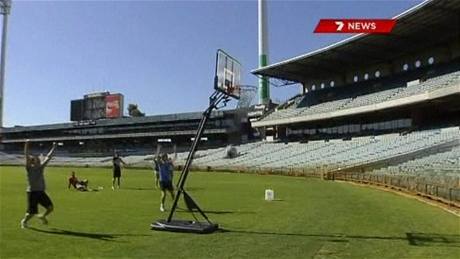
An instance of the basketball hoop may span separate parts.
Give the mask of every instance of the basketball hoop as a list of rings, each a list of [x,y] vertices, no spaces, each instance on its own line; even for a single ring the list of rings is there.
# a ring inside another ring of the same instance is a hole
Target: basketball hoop
[[[207,121],[211,116],[212,110],[220,108],[224,106],[230,101],[231,97],[238,99],[240,98],[240,83],[241,66],[239,62],[221,50],[218,50],[216,57],[216,71],[214,81],[215,92],[209,98],[209,106],[204,112],[186,161],[179,178],[177,185],[177,192],[171,210],[167,219],[161,219],[154,222],[150,225],[152,229],[160,231],[186,232],[193,233],[210,233],[214,232],[219,228],[217,224],[211,222],[204,212],[184,189],[185,183],[188,176],[190,167],[197,149]],[[206,221],[190,220],[173,219],[178,204],[179,198],[182,194],[190,212],[198,211],[202,217]]]
[[[234,58],[222,50],[218,49],[216,56],[216,62],[215,83],[214,88],[218,91],[237,99],[241,98],[240,97],[240,91],[241,69],[241,64]]]

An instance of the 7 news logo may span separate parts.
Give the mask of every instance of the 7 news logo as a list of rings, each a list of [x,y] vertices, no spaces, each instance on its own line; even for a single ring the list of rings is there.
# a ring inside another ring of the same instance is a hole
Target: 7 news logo
[[[346,23],[348,30],[362,30],[360,29],[367,30],[376,30],[377,28],[377,24],[374,22],[362,22],[358,21],[356,22],[352,22],[344,23],[346,22],[340,21],[336,21],[335,23],[337,26],[337,31],[340,32],[342,31]]]
[[[314,33],[375,33],[386,34],[391,32],[396,23],[396,20],[390,19],[321,19],[315,29]]]

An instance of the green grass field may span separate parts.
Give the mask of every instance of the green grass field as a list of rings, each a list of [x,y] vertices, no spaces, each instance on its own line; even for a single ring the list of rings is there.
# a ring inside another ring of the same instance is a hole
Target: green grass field
[[[81,178],[89,178],[91,187],[104,186],[104,191],[83,193],[67,189],[67,177],[72,168],[46,168],[47,191],[55,204],[55,212],[49,217],[50,223],[47,227],[34,218],[30,222],[31,229],[21,229],[18,224],[26,208],[26,177],[23,167],[0,167],[1,206],[0,258],[19,257],[25,258],[76,257],[94,258],[109,257],[142,258],[460,258],[460,218],[439,209],[409,198],[390,193],[349,184],[308,178],[222,173],[191,173],[188,184],[189,192],[207,213],[210,219],[218,223],[224,230],[217,233],[204,235],[150,231],[149,224],[168,215],[159,211],[159,191],[153,188],[153,176],[149,170],[124,170],[122,189],[111,191],[111,170],[100,168],[76,168],[77,176]],[[270,202],[264,201],[264,191],[267,187],[274,189],[277,201]],[[182,218],[193,219],[188,213],[181,212],[177,215]],[[167,208],[172,204],[168,198]]]

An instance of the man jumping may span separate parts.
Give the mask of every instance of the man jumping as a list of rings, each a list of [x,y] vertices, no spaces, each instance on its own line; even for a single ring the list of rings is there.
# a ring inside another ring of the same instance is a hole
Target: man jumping
[[[39,157],[35,155],[30,155],[29,150],[29,140],[26,140],[24,150],[28,184],[27,190],[27,194],[28,208],[24,218],[21,221],[21,228],[26,228],[28,227],[27,223],[34,215],[38,213],[38,204],[42,205],[46,209],[45,213],[37,216],[41,221],[44,225],[48,223],[46,216],[50,214],[53,210],[53,204],[51,200],[45,191],[44,169],[52,157],[56,148],[56,143],[54,142],[51,149],[43,160],[41,162]]]
[[[159,177],[161,193],[161,200],[160,211],[164,212],[165,211],[165,207],[164,205],[166,196],[166,192],[167,190],[171,194],[171,198],[174,200],[175,195],[172,181],[173,177],[173,171],[174,167],[173,163],[177,158],[177,154],[175,151],[175,155],[173,159],[169,159],[167,154],[165,153],[164,153],[160,156],[156,158],[156,160],[158,164],[159,173]]]

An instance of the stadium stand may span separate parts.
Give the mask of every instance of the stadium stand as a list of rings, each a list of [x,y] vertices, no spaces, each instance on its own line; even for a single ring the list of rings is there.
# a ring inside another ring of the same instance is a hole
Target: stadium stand
[[[460,1],[427,1],[393,18],[398,20],[392,33],[384,37],[380,35],[360,34],[311,52],[254,70],[254,74],[302,84],[302,94],[292,98],[252,124],[268,141],[273,139],[277,143],[263,143],[263,148],[271,154],[250,154],[251,158],[237,157],[234,163],[213,161],[214,166],[228,167],[235,163],[249,170],[287,173],[320,174],[329,178],[388,186],[456,202],[460,202],[460,170],[459,161],[460,131],[460,26],[455,22],[459,17],[451,12],[460,10]]]
[[[12,165],[23,164],[24,158],[22,155],[17,155],[0,152],[0,165]]]
[[[382,169],[375,170],[371,173],[380,174],[407,175],[424,176],[433,176],[438,177],[449,176],[454,177],[458,180],[460,169],[460,146],[457,146],[448,151],[432,154],[430,154],[425,157],[420,158],[408,161],[395,166],[390,166],[386,168]],[[456,182],[446,181],[446,183],[454,183]]]
[[[378,104],[408,97],[413,97],[419,94],[426,94],[439,89],[455,86],[460,89],[460,71],[447,74],[432,78],[418,84],[412,86],[400,87],[364,95],[359,95],[352,98],[347,98],[323,103],[307,107],[297,108],[292,108],[294,107],[279,110],[271,113],[260,121],[275,121],[279,119],[286,119],[295,117],[304,116],[354,108],[359,107]]]
[[[405,135],[395,134],[388,134],[364,137],[359,137],[348,140],[339,139],[326,141],[322,140],[311,141],[307,143],[295,142],[268,142],[260,141],[236,146],[238,153],[236,158],[226,158],[225,147],[197,151],[195,155],[194,166],[201,169],[209,167],[218,170],[230,170],[234,168],[245,168],[249,170],[269,170],[286,171],[295,169],[305,172],[326,172],[354,168],[384,161],[386,165],[391,164],[394,159],[398,166],[390,166],[386,169],[393,173],[395,169],[405,169],[404,172],[420,171],[429,167],[433,170],[426,171],[444,171],[456,174],[460,172],[459,162],[460,138],[460,131],[459,127],[444,128],[413,132]],[[52,164],[89,166],[111,166],[111,156],[99,157],[66,157],[58,154],[51,162]],[[125,162],[133,166],[151,166],[153,155],[132,155],[124,157]],[[1,153],[2,163],[23,163],[22,155],[9,155]],[[179,152],[176,164],[182,166],[188,154],[187,152]],[[433,154],[433,150],[443,150],[447,148],[451,150]],[[411,154],[417,154],[420,158],[413,160]],[[406,156],[408,161],[403,163],[399,162]],[[382,168],[374,172],[382,172]]]
[[[126,155],[143,155],[151,153],[154,145],[163,141],[162,147],[168,148],[174,143],[180,148],[189,146],[194,135],[202,114],[201,112],[184,113],[137,117],[129,117],[114,119],[105,119],[90,121],[31,126],[20,126],[0,128],[0,140],[4,152],[21,154],[25,139],[30,139],[32,149],[40,150],[44,146],[49,145],[54,141],[61,142],[65,145],[60,149],[72,156],[105,156],[110,155],[116,150]],[[201,142],[204,147],[216,147],[232,143],[239,143],[253,138],[253,131],[250,126],[247,116],[247,110],[240,109],[213,112],[210,119],[205,128],[205,141]]]
[[[196,157],[193,164],[198,167],[205,167],[210,166],[216,169],[228,170],[237,167],[251,169],[285,170],[298,169],[305,171],[325,171],[332,171],[338,169],[361,166],[385,160],[386,161],[406,155],[426,150],[431,150],[436,147],[441,148],[446,144],[459,145],[460,137],[460,131],[458,127],[438,129],[415,132],[406,135],[392,134],[357,138],[349,140],[311,141],[307,143],[293,142],[284,143],[258,142],[236,146],[239,153],[238,157],[231,159],[225,159],[224,148],[207,150]]]

